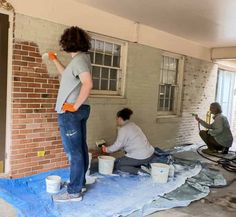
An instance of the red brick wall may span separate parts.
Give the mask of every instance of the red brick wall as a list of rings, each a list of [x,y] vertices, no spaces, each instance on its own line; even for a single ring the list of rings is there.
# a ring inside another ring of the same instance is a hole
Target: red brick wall
[[[37,45],[30,42],[21,42],[17,41],[14,42],[13,55],[13,72],[12,107],[12,141],[10,155],[10,176],[15,177],[25,176],[61,167],[65,167],[67,164],[67,159],[63,151],[57,121],[57,115],[54,110],[57,92],[59,85],[58,79],[48,77],[46,66],[42,62],[41,56]],[[37,157],[37,151],[45,151],[46,153],[44,157]]]

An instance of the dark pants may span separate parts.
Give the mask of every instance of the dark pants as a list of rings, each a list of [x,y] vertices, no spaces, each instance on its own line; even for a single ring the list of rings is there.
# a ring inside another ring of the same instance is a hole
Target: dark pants
[[[207,131],[201,130],[199,134],[202,139],[206,144],[208,147],[208,149],[213,150],[215,150],[220,151],[224,149],[225,148],[218,143],[217,142],[214,138],[214,137],[207,133]]]
[[[152,156],[146,159],[141,160],[127,157],[125,156],[117,159],[115,163],[115,169],[118,170],[125,172],[126,172],[137,175],[137,174],[141,167],[141,165],[149,164],[153,157],[154,157],[154,153]]]
[[[58,119],[60,130],[62,141],[64,148],[69,160],[70,166],[70,182],[67,189],[68,193],[72,194],[80,192],[86,181],[85,178],[85,174],[87,170],[88,166],[89,157],[88,156],[88,149],[86,141],[86,123],[90,113],[90,106],[86,105],[82,105],[76,112],[66,112],[62,114],[59,114]]]

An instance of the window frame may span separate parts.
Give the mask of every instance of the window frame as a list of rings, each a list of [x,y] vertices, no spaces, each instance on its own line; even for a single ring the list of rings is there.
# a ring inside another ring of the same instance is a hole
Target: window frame
[[[174,101],[173,106],[173,111],[161,111],[159,110],[160,98],[160,94],[161,76],[161,63],[160,66],[160,74],[159,78],[158,87],[157,94],[158,92],[157,101],[157,115],[161,117],[173,117],[180,116],[181,114],[181,108],[182,92],[183,84],[184,66],[184,56],[182,55],[177,54],[164,51],[161,55],[161,62],[163,57],[164,56],[177,59],[178,61],[178,68],[176,80],[176,85],[171,85],[174,86],[175,86]]]
[[[122,40],[121,40],[107,36],[105,36],[89,32],[92,39],[99,40],[101,41],[119,45],[121,46],[120,57],[120,66],[118,70],[119,71],[117,74],[117,85],[118,89],[117,91],[105,90],[96,90],[92,89],[91,92],[91,97],[122,97],[123,99],[125,92],[126,73],[127,59],[127,52],[128,44],[126,41]],[[110,68],[109,66],[101,65],[92,63],[92,67],[93,66],[105,67]]]

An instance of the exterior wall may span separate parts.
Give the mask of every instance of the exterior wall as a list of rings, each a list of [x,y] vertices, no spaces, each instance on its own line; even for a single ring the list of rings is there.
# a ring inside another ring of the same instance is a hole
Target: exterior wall
[[[59,51],[58,42],[59,37],[66,26],[61,25],[38,19],[17,14],[16,21],[15,40],[13,54],[14,59],[13,63],[12,122],[12,140],[10,158],[10,166],[11,170],[9,175],[16,177],[28,175],[60,167],[67,166],[67,160],[62,147],[57,122],[56,114],[54,110],[55,103],[58,86],[58,79],[52,76],[55,75],[55,68],[49,63],[42,63],[41,54],[48,50],[53,50],[57,52],[64,63],[68,62],[68,56]],[[109,144],[113,142],[116,134],[115,117],[117,111],[126,105],[135,111],[132,119],[144,130],[152,145],[166,148],[181,143],[192,142],[198,139],[197,132],[197,125],[193,118],[189,113],[196,112],[201,116],[205,114],[209,105],[214,100],[217,70],[217,66],[211,63],[188,57],[186,57],[184,73],[182,111],[182,116],[174,118],[161,118],[157,116],[157,104],[158,100],[157,91],[160,74],[161,50],[136,43],[128,43],[128,49],[125,98],[120,98],[90,97],[91,113],[88,123],[88,143],[90,149],[95,149],[95,139],[104,138]],[[37,151],[45,150],[47,154],[43,157],[37,157]]]

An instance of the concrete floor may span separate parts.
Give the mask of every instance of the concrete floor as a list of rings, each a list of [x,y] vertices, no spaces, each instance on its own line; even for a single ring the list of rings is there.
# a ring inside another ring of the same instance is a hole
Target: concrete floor
[[[212,188],[210,194],[205,198],[199,201],[191,203],[188,207],[182,208],[176,208],[164,211],[156,212],[148,217],[164,217],[162,216],[169,217],[189,217],[193,216],[200,217],[236,217],[236,181],[229,186],[222,188]],[[16,210],[10,205],[1,199],[0,200],[0,217],[17,217]],[[216,169],[219,169],[223,174],[227,181],[228,182],[236,178],[236,173],[230,173],[224,170],[217,166],[212,166]],[[228,201],[232,201],[231,203]]]

